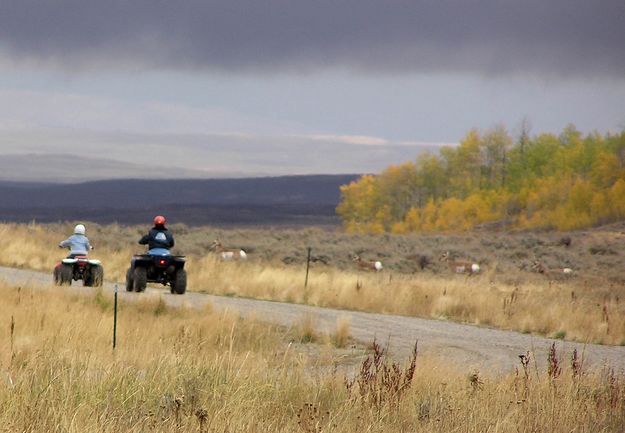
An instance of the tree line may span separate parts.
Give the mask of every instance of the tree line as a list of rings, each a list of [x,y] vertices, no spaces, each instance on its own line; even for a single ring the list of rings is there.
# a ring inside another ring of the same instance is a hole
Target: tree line
[[[361,233],[460,231],[490,224],[502,225],[508,228],[538,228],[570,230],[613,222],[625,218],[625,132],[600,134],[595,132],[584,135],[570,124],[558,135],[546,133],[531,136],[525,121],[517,137],[513,138],[502,125],[485,131],[471,129],[457,146],[443,146],[438,154],[424,153],[415,160],[388,167],[379,175],[364,175],[350,184],[341,186],[341,200],[336,210],[347,231]]]

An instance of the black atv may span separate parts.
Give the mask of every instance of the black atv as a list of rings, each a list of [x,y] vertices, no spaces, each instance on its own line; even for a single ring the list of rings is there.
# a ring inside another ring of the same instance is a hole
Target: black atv
[[[187,280],[186,270],[184,268],[185,260],[185,256],[172,255],[166,254],[161,255],[145,254],[133,256],[130,267],[127,271],[126,276],[126,290],[129,291],[143,292],[146,288],[148,282],[160,283],[164,285],[170,285],[170,290],[172,294],[183,294],[186,292]]]
[[[71,285],[72,281],[82,280],[84,286],[91,287],[99,287],[103,285],[104,273],[103,268],[99,260],[90,259],[86,256],[76,256],[67,258],[56,264],[53,273],[54,281],[56,285]]]

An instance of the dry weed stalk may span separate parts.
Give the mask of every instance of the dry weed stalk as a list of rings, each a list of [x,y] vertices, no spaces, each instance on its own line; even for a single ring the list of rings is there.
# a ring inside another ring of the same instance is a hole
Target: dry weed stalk
[[[560,376],[562,369],[557,354],[555,343],[551,344],[548,354],[548,361],[547,370],[549,379],[552,381]]]
[[[577,348],[574,348],[574,349],[571,356],[571,371],[573,379],[581,377],[583,373],[583,362],[584,364],[583,355],[582,355],[581,359],[578,355],[578,353]]]
[[[530,377],[529,364],[531,359],[531,355],[530,351],[526,351],[526,353],[519,355],[520,360],[523,371],[523,397],[522,401],[526,401],[529,396],[531,379]],[[518,368],[515,371],[515,385],[518,380]]]
[[[606,324],[606,334],[609,335],[610,333],[610,318],[608,309],[607,302],[604,301],[602,308],[602,322]]]
[[[358,397],[363,404],[368,405],[378,410],[387,405],[393,408],[398,408],[401,400],[405,393],[410,387],[415,373],[418,350],[418,341],[416,341],[407,367],[403,368],[397,363],[389,361],[386,350],[374,340],[372,344],[373,354],[364,360],[356,377],[351,380],[345,378],[345,385],[348,392],[352,396],[354,385],[358,386]]]
[[[615,372],[614,368],[610,367],[606,367],[602,373],[602,390],[595,393],[595,402],[598,410],[603,410],[607,409],[612,410],[620,408],[625,411],[625,383],[623,380],[623,375],[618,376]]]
[[[312,403],[305,403],[297,412],[297,425],[304,433],[320,433],[324,430],[324,426],[328,424],[330,412],[321,413],[318,406],[317,406]]]
[[[176,396],[174,399],[174,407],[175,417],[176,427],[180,429],[181,423],[181,416],[182,408],[184,401],[184,396],[182,395],[180,396]]]
[[[195,414],[198,420],[199,424],[199,429],[200,433],[206,433],[208,428],[207,423],[208,417],[208,413],[205,408],[200,408],[196,410]]]
[[[519,291],[519,287],[515,286],[514,290],[511,293],[509,297],[504,297],[503,302],[503,313],[509,320],[514,313],[513,308],[512,308],[516,301],[518,297]]]
[[[15,358],[14,342],[15,324],[15,320],[13,315],[11,315],[10,332],[10,350],[11,354],[10,361],[10,366],[12,365]]]
[[[482,389],[483,385],[483,381],[480,377],[478,371],[476,371],[472,373],[468,377],[471,388],[471,394],[473,395],[477,393],[478,391]]]
[[[618,377],[612,367],[610,371],[609,382],[609,396],[610,406],[612,409],[616,409],[620,401],[621,405],[625,399],[625,386],[622,376]]]

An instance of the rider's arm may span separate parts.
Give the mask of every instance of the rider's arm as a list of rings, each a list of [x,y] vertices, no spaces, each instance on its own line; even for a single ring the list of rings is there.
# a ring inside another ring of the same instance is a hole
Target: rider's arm
[[[170,234],[170,243],[169,248],[173,248],[174,246],[174,240],[173,235]]]
[[[70,239],[68,239],[61,241],[58,246],[60,247],[58,248],[66,248],[70,246],[71,244]]]
[[[139,244],[144,245],[148,244],[149,240],[149,234],[145,235],[138,241]]]

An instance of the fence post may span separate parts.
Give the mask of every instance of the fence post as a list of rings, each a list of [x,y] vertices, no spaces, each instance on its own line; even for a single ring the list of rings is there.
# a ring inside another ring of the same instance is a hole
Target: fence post
[[[308,247],[307,250],[307,262],[306,271],[305,284],[305,288],[307,287],[308,281],[309,271],[311,256],[311,247]]]
[[[118,302],[118,286],[119,285],[115,284],[114,297],[114,316],[113,337],[113,349],[117,348],[116,347],[116,340],[117,324]]]

